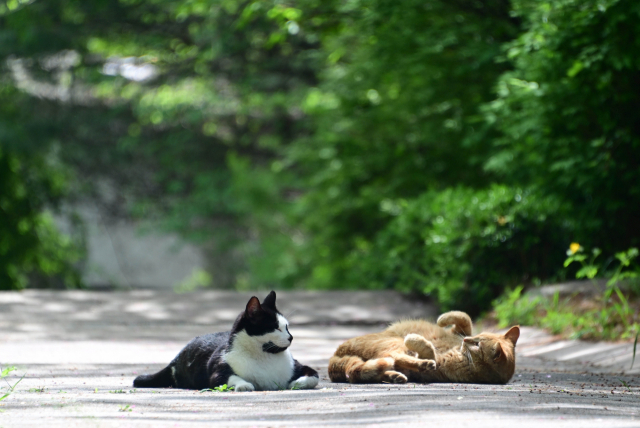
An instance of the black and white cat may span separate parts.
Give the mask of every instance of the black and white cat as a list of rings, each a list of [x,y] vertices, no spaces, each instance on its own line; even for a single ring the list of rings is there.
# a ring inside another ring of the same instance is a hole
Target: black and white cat
[[[293,389],[313,389],[318,383],[318,373],[314,369],[302,365],[292,357],[289,348],[293,338],[288,329],[288,322],[275,306],[276,293],[272,290],[261,305],[257,297],[252,297],[247,304],[245,311],[238,316],[231,331],[204,335],[195,338],[184,347],[168,366],[155,374],[138,376],[134,381],[134,387],[170,387],[188,389],[201,389],[212,388],[225,384],[237,391]]]

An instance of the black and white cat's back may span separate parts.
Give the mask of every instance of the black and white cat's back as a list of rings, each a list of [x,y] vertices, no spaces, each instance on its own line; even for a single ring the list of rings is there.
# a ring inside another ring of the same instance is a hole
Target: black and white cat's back
[[[134,381],[135,387],[171,387],[191,389],[205,389],[225,384],[234,387],[235,391],[271,390],[291,388],[300,389],[312,389],[318,384],[318,373],[311,368],[302,365],[292,357],[289,348],[293,338],[288,329],[288,322],[275,306],[275,292],[272,291],[261,304],[255,296],[250,299],[244,311],[239,315],[230,332],[215,333],[197,337],[187,344],[167,367],[155,374],[138,376]]]

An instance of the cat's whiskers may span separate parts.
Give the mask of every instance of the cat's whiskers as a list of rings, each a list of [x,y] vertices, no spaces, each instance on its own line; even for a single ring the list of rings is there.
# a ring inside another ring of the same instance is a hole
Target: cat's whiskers
[[[262,347],[263,352],[269,352],[273,350],[275,350],[279,352],[287,348],[285,345],[285,347],[281,347],[272,342],[268,342],[263,344],[263,349]]]
[[[296,308],[292,310],[291,310],[285,318],[288,319],[295,313],[299,310]]]
[[[472,357],[471,352],[468,347],[464,346],[464,350],[463,354],[467,359],[469,364],[473,367],[475,367],[475,365]]]
[[[273,343],[265,343],[266,347],[264,347],[264,350],[267,351],[277,348],[277,346]]]

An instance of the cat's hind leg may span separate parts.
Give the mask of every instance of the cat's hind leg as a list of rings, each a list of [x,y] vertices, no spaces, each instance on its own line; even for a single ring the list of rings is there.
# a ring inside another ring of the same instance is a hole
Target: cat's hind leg
[[[302,365],[296,360],[294,360],[294,371],[291,379],[288,385],[289,388],[294,389],[313,389],[317,385],[319,381],[319,377],[317,371],[307,366]]]
[[[407,377],[403,374],[395,370],[395,362],[391,357],[373,359],[366,361],[357,356],[334,356],[330,359],[329,366],[329,375],[332,382],[367,383],[380,383],[384,382],[393,383],[407,383]]]
[[[437,319],[437,325],[441,327],[446,327],[450,325],[453,325],[452,333],[467,336],[472,336],[472,323],[471,319],[468,314],[460,311],[451,311],[443,314]]]
[[[419,359],[425,359],[436,360],[436,350],[433,344],[422,336],[418,334],[412,333],[405,336],[404,342],[406,347],[411,351],[416,352]]]

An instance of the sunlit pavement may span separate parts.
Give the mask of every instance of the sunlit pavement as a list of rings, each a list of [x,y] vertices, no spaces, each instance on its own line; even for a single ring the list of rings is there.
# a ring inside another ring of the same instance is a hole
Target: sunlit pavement
[[[228,329],[251,295],[228,292],[201,292],[177,295],[167,291],[63,292],[30,290],[18,293],[0,292],[0,366],[16,365],[17,369],[6,380],[12,385],[25,375],[12,394],[0,404],[0,426],[227,426],[383,426],[446,423],[452,426],[528,426],[640,427],[640,357],[631,371],[632,343],[590,343],[560,340],[535,329],[523,328],[518,347],[517,373],[508,385],[417,384],[397,385],[353,385],[329,383],[326,373],[327,362],[337,345],[349,337],[379,330],[389,322],[399,318],[422,317],[433,319],[438,315],[433,305],[390,292],[278,292],[278,308],[289,318],[294,339],[292,351],[295,358],[320,370],[322,380],[316,390],[242,393],[228,393],[132,388],[132,380],[137,374],[156,370],[167,364],[190,338],[199,334]]]

